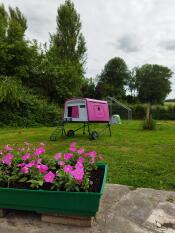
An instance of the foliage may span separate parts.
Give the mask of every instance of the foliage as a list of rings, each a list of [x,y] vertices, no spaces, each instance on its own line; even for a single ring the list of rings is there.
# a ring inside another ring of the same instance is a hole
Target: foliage
[[[142,68],[137,68],[136,72],[136,76],[137,80],[136,81],[138,94],[138,98],[139,98],[141,102],[146,102],[147,104],[146,120],[147,128],[153,129],[152,125],[151,104],[160,103],[161,103],[165,100],[166,96],[170,93],[171,89],[171,84],[169,80],[171,77],[173,73],[168,67],[157,65],[146,64],[141,67]]]
[[[140,100],[140,101],[153,104],[157,103],[161,103],[165,100],[166,96],[170,93],[171,89],[171,84],[169,79],[171,78],[173,73],[172,72],[168,67],[166,67],[159,65],[153,64],[155,65],[148,64],[146,64],[141,67],[137,69],[136,74],[137,80],[137,84],[138,96]]]
[[[146,130],[154,130],[156,128],[156,124],[155,120],[153,120],[152,116],[149,120],[149,122],[147,118],[144,119],[143,124],[143,129]]]
[[[22,79],[23,78],[27,77],[29,75],[29,71],[31,68],[31,62],[32,64],[31,56],[33,51],[32,50],[28,41],[25,40],[24,35],[25,37],[25,32],[27,28],[27,22],[25,18],[18,8],[12,9],[14,8],[9,7],[9,13],[6,11],[3,5],[0,5],[0,20],[1,18],[0,28],[0,75],[17,77]]]
[[[17,78],[13,77],[6,77],[0,76],[0,103],[6,103],[12,106],[12,105],[17,106],[21,102],[25,95],[25,92],[23,88],[22,87],[21,83]]]
[[[45,100],[44,100],[37,96],[33,95],[27,92],[25,96],[22,100],[17,106],[15,105],[12,106],[5,103],[0,103],[1,112],[0,117],[0,127],[9,126],[20,127],[39,126],[43,125],[48,126],[54,126],[58,125],[60,118],[61,111],[59,107],[54,104],[49,103]]]
[[[28,185],[32,189],[46,189],[53,190],[76,191],[88,191],[90,186],[90,177],[92,170],[96,169],[96,161],[100,158],[95,151],[85,152],[85,148],[76,148],[76,143],[70,143],[69,153],[63,153],[59,152],[55,154],[54,159],[47,159],[43,156],[46,152],[44,143],[40,143],[39,147],[34,147],[27,142],[26,141],[22,147],[14,147],[7,145],[0,151],[1,156],[0,165],[0,184],[6,187],[14,187],[18,188],[22,186],[24,188],[28,188]]]
[[[99,77],[99,80],[97,85],[97,89],[98,91],[101,95],[101,97],[111,96],[119,98],[121,98],[125,96],[124,84],[125,85],[129,76],[127,65],[123,59],[119,57],[116,57],[108,61],[104,68],[104,69]]]
[[[82,95],[83,97],[90,98],[96,98],[96,95],[95,84],[92,78],[88,78],[90,79],[85,79],[83,84],[82,85],[81,89]]]
[[[52,100],[63,104],[65,98],[80,95],[80,91],[83,80],[84,70],[84,66],[86,59],[86,50],[85,41],[83,36],[81,32],[81,26],[80,17],[75,8],[73,3],[69,0],[66,0],[64,4],[60,5],[58,9],[57,22],[57,30],[55,34],[51,36],[51,42],[45,58],[44,63],[43,69],[45,75],[43,76],[44,80],[48,84],[48,87],[52,87],[48,93]]]
[[[136,96],[136,92],[137,88],[136,83],[137,80],[136,75],[137,68],[133,68],[129,73],[127,81],[128,90],[130,91],[130,95],[131,97],[135,97]]]
[[[151,109],[152,117],[153,119],[158,120],[175,120],[175,106],[171,105],[152,105]],[[146,104],[133,104],[128,106],[132,109],[132,118],[136,120],[140,119],[141,120],[145,118],[146,110]],[[112,105],[112,114],[119,114],[122,120],[123,119],[127,119],[128,115],[127,116],[127,111],[122,108],[121,107],[116,105]]]

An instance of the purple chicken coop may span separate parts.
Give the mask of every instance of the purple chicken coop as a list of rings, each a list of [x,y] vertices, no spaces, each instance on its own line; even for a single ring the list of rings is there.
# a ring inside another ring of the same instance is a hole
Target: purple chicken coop
[[[109,109],[108,102],[106,101],[93,99],[85,98],[72,98],[74,99],[69,99],[65,101],[64,108],[64,116],[62,122],[59,127],[60,128],[61,126],[62,134],[63,136],[63,134],[69,137],[73,137],[74,136],[76,131],[83,129],[83,134],[86,134],[86,128],[91,139],[95,139],[108,127],[109,131],[111,137],[110,120]],[[92,126],[92,123],[103,123],[105,127],[98,132],[96,131],[91,131],[90,126]],[[78,127],[77,129],[69,129],[66,133],[65,126],[68,123],[82,123],[83,125]],[[50,138],[52,140],[56,139],[56,133],[54,133],[54,131]],[[59,131],[58,127],[55,132]]]

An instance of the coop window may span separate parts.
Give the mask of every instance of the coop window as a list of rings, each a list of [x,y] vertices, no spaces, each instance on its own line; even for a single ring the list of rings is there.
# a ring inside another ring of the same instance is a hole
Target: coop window
[[[100,111],[101,110],[99,106],[98,107],[98,111]]]
[[[80,108],[85,108],[85,105],[80,105]]]

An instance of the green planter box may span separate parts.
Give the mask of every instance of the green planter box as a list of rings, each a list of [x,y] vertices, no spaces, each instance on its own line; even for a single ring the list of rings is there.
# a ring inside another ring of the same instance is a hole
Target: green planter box
[[[104,174],[103,181],[100,193],[90,192],[74,192],[56,191],[34,190],[21,189],[9,188],[0,188],[0,208],[21,210],[52,213],[57,213],[65,215],[91,216],[95,216],[96,212],[97,212],[99,207],[100,199],[104,191],[104,187],[106,182],[107,172],[107,164],[99,164],[98,166],[104,169]]]

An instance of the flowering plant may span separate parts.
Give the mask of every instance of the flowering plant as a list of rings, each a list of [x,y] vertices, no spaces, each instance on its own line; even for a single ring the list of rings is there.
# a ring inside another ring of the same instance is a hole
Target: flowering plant
[[[92,187],[94,183],[93,176],[92,177],[93,172],[97,170],[97,166],[96,165],[98,161],[103,159],[103,155],[98,155],[96,151],[91,151],[87,152],[84,148],[77,148],[76,143],[74,142],[70,144],[69,151],[66,153],[62,153],[60,152],[56,153],[52,159],[47,158],[46,153],[45,145],[41,142],[39,146],[35,147],[26,141],[22,147],[6,145],[0,152],[0,186],[5,187],[24,188],[39,189],[69,191],[92,191]]]

